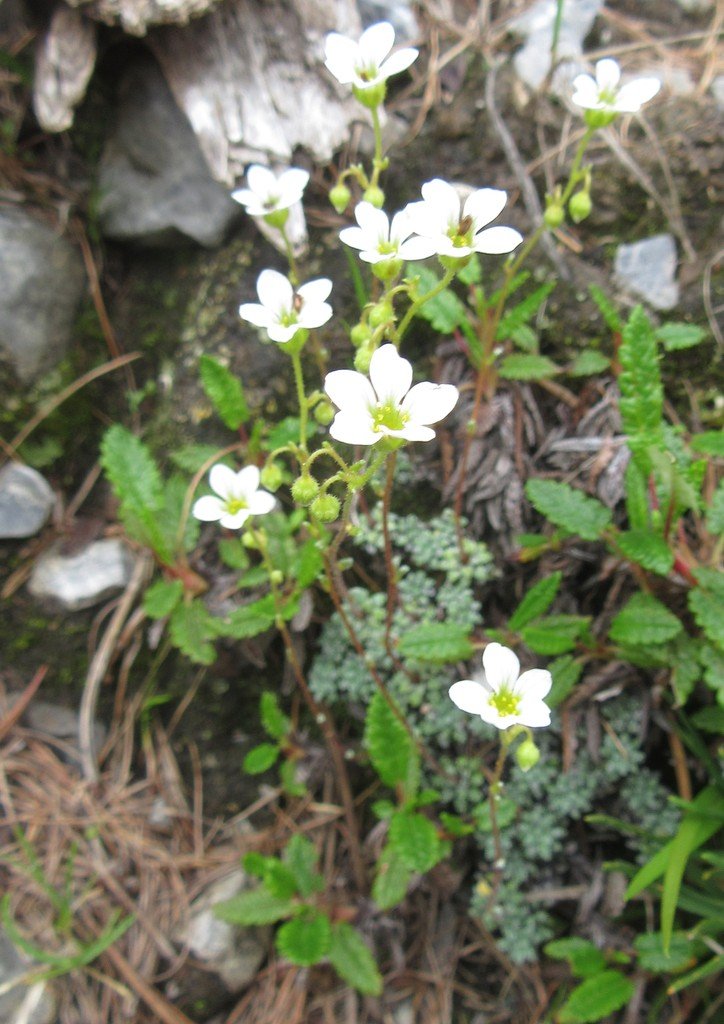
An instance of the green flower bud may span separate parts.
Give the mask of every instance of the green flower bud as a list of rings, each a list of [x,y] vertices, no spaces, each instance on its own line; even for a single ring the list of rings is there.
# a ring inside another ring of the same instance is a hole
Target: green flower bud
[[[592,203],[589,193],[585,191],[580,191],[572,196],[568,203],[569,212],[574,223],[578,223],[584,220],[590,215],[592,208]]]
[[[587,126],[596,129],[608,126],[614,121],[617,115],[615,111],[586,109],[584,113],[584,120]]]
[[[364,374],[368,373],[373,352],[373,350],[367,345],[363,345],[356,352],[354,360],[354,366],[357,371]]]
[[[321,400],[315,407],[314,412],[314,419],[322,426],[328,426],[334,418],[335,414],[335,410],[331,403],[325,400]]]
[[[310,507],[311,513],[320,521],[326,523],[332,522],[338,518],[341,508],[341,503],[333,494],[320,494],[312,503]]]
[[[287,221],[289,214],[289,209],[282,209],[280,210],[272,211],[264,216],[264,221],[271,226],[278,229],[283,228]]]
[[[463,269],[468,264],[472,258],[472,253],[461,257],[454,257],[442,255],[437,256],[442,267],[446,270],[454,270],[458,271]]]
[[[351,328],[350,335],[350,341],[356,349],[366,343],[371,337],[371,331],[369,326],[365,323],[360,322],[356,324]]]
[[[307,506],[311,504],[317,496],[319,492],[319,486],[316,480],[308,474],[303,474],[296,479],[292,485],[291,492],[294,499],[300,505]]]
[[[370,186],[363,192],[363,199],[380,210],[383,206],[385,201],[385,195],[381,188],[377,186]]]
[[[355,98],[362,104],[370,109],[374,109],[380,106],[384,102],[386,94],[386,82],[382,81],[373,86],[365,88],[354,85],[352,89]]]
[[[349,188],[342,182],[338,182],[329,192],[329,201],[337,213],[341,214],[345,211],[351,200],[351,193]]]
[[[282,571],[278,569],[273,569],[270,573],[270,582],[275,585],[280,585],[284,580],[284,575]]]
[[[547,227],[551,229],[555,229],[561,226],[565,219],[565,212],[561,205],[557,202],[553,202],[546,208],[544,215],[544,221]]]
[[[533,768],[538,762],[540,758],[540,752],[535,743],[532,739],[528,738],[523,741],[515,750],[515,757],[518,765],[522,771],[526,772]]]
[[[281,485],[283,481],[283,473],[276,462],[271,462],[263,467],[260,477],[260,481],[263,487],[270,491],[276,491]]]
[[[392,304],[389,300],[384,299],[371,307],[369,311],[368,318],[369,323],[372,328],[377,328],[388,323],[394,319],[394,312]]]
[[[386,282],[392,280],[400,271],[403,265],[403,261],[399,259],[391,259],[378,262],[372,265],[372,273],[379,279]]]

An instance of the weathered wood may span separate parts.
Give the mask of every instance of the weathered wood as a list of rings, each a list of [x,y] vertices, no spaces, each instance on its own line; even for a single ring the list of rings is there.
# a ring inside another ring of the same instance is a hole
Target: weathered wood
[[[83,97],[96,62],[96,30],[94,24],[83,17],[80,13],[65,6],[59,6],[53,14],[47,30],[40,41],[36,52],[33,103],[35,112],[42,129],[51,132],[60,132],[70,127],[73,121],[74,108]]]

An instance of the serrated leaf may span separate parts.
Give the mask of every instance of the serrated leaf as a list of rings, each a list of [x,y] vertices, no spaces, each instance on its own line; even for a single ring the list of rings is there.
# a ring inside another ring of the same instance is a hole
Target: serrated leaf
[[[589,978],[574,990],[559,1012],[558,1019],[561,1024],[592,1024],[627,1005],[633,995],[635,988],[634,982],[617,971],[607,970]]]
[[[316,869],[318,858],[317,852],[312,842],[299,833],[295,833],[285,848],[283,857],[294,877],[300,894],[304,899],[323,888],[324,883],[323,879]]]
[[[695,956],[697,944],[683,932],[672,933],[668,953],[664,951],[661,934],[657,932],[640,934],[634,940],[633,945],[638,955],[639,965],[646,970],[658,973],[663,972],[678,972],[691,966]]]
[[[613,305],[600,288],[592,283],[589,287],[589,292],[597,306],[611,332],[616,334],[620,334],[622,330],[622,323]]]
[[[241,893],[231,899],[215,904],[213,908],[214,916],[228,923],[244,926],[270,924],[289,916],[295,911],[295,903],[289,899],[284,899],[274,896],[262,886],[254,890]]]
[[[275,424],[261,443],[263,450],[270,452],[282,447],[290,443],[299,441],[300,419],[296,416],[287,416]],[[314,435],[320,427],[314,420],[310,420],[307,425],[307,434],[308,438]]]
[[[423,873],[431,869],[440,860],[440,842],[436,828],[430,820],[421,814],[402,811],[396,813],[390,821],[389,836],[389,844],[405,866],[412,871]]]
[[[251,749],[245,756],[243,762],[243,769],[247,774],[254,775],[263,773],[273,766],[280,754],[280,750],[278,745],[269,743],[262,743]]]
[[[374,695],[368,708],[365,724],[365,741],[372,763],[381,779],[387,785],[392,787],[407,780],[413,772],[418,760],[417,751],[413,741],[406,728],[396,716],[379,690]]]
[[[328,955],[331,963],[342,979],[364,995],[377,996],[382,993],[382,979],[373,956],[357,929],[345,922],[339,922],[332,926],[332,940]]]
[[[534,330],[527,324],[522,324],[515,328],[510,333],[510,338],[518,348],[527,353],[538,354],[538,336]]]
[[[724,533],[724,479],[721,479],[715,491],[707,513],[707,518],[706,522],[708,531],[716,536]]]
[[[534,584],[527,592],[509,620],[508,625],[509,630],[516,631],[547,611],[554,599],[558,591],[562,577],[561,571],[556,571]]]
[[[324,559],[316,541],[309,539],[297,550],[294,560],[292,572],[292,577],[296,582],[300,589],[304,589],[312,585],[324,570]]]
[[[178,579],[172,580],[158,579],[145,592],[143,600],[143,607],[146,614],[153,619],[161,619],[170,615],[173,610],[182,598],[184,590],[182,582]]]
[[[610,359],[601,353],[594,350],[585,350],[577,354],[573,362],[565,371],[570,376],[589,376],[601,373],[610,369]]]
[[[255,636],[271,628],[276,620],[276,614],[273,595],[268,595],[263,598],[237,608],[228,616],[223,625],[224,634],[237,639],[243,639]]]
[[[606,959],[602,951],[589,941],[577,936],[573,936],[548,942],[543,948],[546,954],[556,959],[563,959],[567,960],[574,975],[580,977],[588,977],[600,973],[606,967]]]
[[[505,379],[518,380],[528,380],[532,381],[546,379],[561,372],[560,368],[551,360],[545,356],[534,354],[512,354],[505,357],[499,365],[499,376]]]
[[[674,554],[664,539],[659,535],[647,530],[632,530],[618,534],[614,542],[628,560],[637,564],[649,571],[666,576],[673,566],[674,560]]]
[[[377,872],[372,889],[372,897],[379,908],[383,910],[389,909],[399,903],[406,894],[412,873],[405,865],[398,854],[388,845],[382,852],[379,859]]]
[[[169,628],[172,641],[191,661],[205,665],[211,665],[217,656],[214,647],[209,641],[217,635],[215,623],[200,600],[180,603],[174,608],[169,621]]]
[[[291,727],[290,719],[281,711],[276,694],[265,690],[260,697],[260,717],[263,728],[272,739],[281,740],[287,735]]]
[[[719,430],[715,431],[709,431],[691,436],[690,447],[695,451],[720,457],[724,457],[724,431]]]
[[[619,405],[624,430],[628,438],[628,444],[634,458],[644,474],[648,474],[650,466],[649,448],[664,450],[663,427],[663,396],[656,340],[652,326],[642,307],[636,306],[623,330],[623,339],[619,349],[619,358],[622,369],[618,379],[621,395]]]
[[[714,569],[700,568],[694,572],[700,586],[690,589],[688,596],[688,605],[697,623],[709,640],[720,648],[724,648],[724,574]]]
[[[283,924],[276,935],[276,946],[280,954],[296,965],[306,967],[320,962],[330,951],[332,939],[332,932],[330,920],[324,913],[309,911]]]
[[[690,721],[697,729],[719,735],[724,734],[724,707],[716,706],[702,708],[691,717]]]
[[[567,615],[562,614],[549,616],[535,621],[524,627],[520,632],[521,639],[530,649],[539,654],[552,656],[566,653],[574,648],[579,638],[590,622],[590,617]]]
[[[469,659],[474,651],[469,635],[469,629],[452,622],[420,624],[404,633],[398,642],[398,651],[401,657],[440,664]]]
[[[609,631],[609,636],[615,643],[627,645],[658,645],[672,639],[683,630],[681,621],[659,601],[650,595],[642,593],[636,593],[614,618]]]
[[[204,391],[224,424],[235,431],[249,416],[249,409],[244,396],[241,382],[225,367],[211,356],[205,354],[200,357],[200,376]]]
[[[647,480],[634,460],[630,459],[626,468],[625,475],[626,507],[630,528],[634,530],[645,530],[649,524],[649,501],[647,485]]]
[[[517,328],[526,323],[535,315],[555,286],[555,281],[543,284],[507,311],[501,319],[496,334],[496,340],[501,341],[508,339]]]
[[[256,851],[250,851],[242,857],[242,865],[246,873],[259,878],[263,878],[269,858]]]
[[[274,857],[268,857],[264,866],[263,879],[265,888],[271,895],[284,900],[289,900],[299,893],[295,877],[289,867]]]
[[[137,437],[121,425],[115,424],[108,429],[101,442],[101,463],[122,506],[137,514],[160,511],[164,505],[163,485],[157,466],[147,446]]]
[[[246,550],[238,537],[230,538],[221,537],[217,542],[217,548],[219,556],[226,566],[232,569],[242,571],[248,569],[250,564],[248,554]]]
[[[724,705],[724,651],[709,644],[705,644],[702,648],[700,658],[704,673],[704,678],[707,686],[715,692],[719,703]]]
[[[482,269],[479,257],[476,253],[473,253],[469,261],[457,274],[457,280],[468,286],[475,284],[479,284],[482,280]]]
[[[539,479],[529,479],[525,487],[527,496],[537,510],[553,523],[573,534],[577,534],[584,540],[596,540],[611,523],[611,511],[596,499],[592,498],[562,482]]]
[[[464,821],[460,816],[451,814],[447,812],[440,812],[440,821],[446,833],[451,836],[458,838],[472,834],[474,831],[474,825]]]
[[[467,320],[468,313],[465,305],[451,290],[446,289],[423,304],[417,312],[418,316],[428,321],[436,331],[450,335],[463,321]],[[433,289],[439,282],[439,278],[424,264],[409,264],[407,269],[408,277],[416,277],[418,281],[418,294],[422,296]]]
[[[548,695],[545,699],[547,704],[552,708],[557,706],[565,700],[571,692],[580,678],[583,671],[583,665],[571,655],[566,655],[558,658],[547,666],[552,676],[552,686]]]
[[[307,788],[305,784],[297,779],[297,766],[295,760],[289,759],[282,762],[279,769],[280,782],[285,793],[290,796],[295,797],[299,797],[304,796],[307,792]]]
[[[701,643],[685,634],[678,637],[671,654],[671,680],[677,706],[685,704],[695,685],[702,676],[702,669],[699,659]]]
[[[707,332],[702,328],[696,325],[679,322],[663,324],[654,331],[657,339],[664,347],[668,351],[690,348],[704,341],[708,336]]]

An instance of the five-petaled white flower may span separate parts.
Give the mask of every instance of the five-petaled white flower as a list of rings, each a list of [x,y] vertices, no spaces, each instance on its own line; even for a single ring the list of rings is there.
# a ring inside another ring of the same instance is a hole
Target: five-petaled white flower
[[[394,43],[394,27],[385,21],[371,25],[363,32],[359,42],[334,32],[327,35],[325,42],[325,65],[340,84],[352,86],[363,93],[384,83],[390,76],[406,70],[419,55],[415,48],[403,48],[388,56]]]
[[[498,643],[489,643],[483,653],[484,681],[463,680],[454,684],[448,693],[456,706],[467,713],[479,715],[484,721],[502,730],[517,724],[534,728],[550,725],[550,710],[544,701],[552,685],[551,673],[546,670],[530,669],[519,676],[520,664],[514,652]]]
[[[429,424],[436,423],[448,415],[458,401],[458,389],[452,385],[421,382],[412,387],[412,367],[409,361],[399,355],[394,345],[386,343],[372,354],[368,377],[353,370],[337,370],[327,374],[324,387],[328,396],[339,409],[330,427],[330,435],[337,440],[351,444],[372,445],[386,437],[415,441],[430,441],[435,435]]]
[[[574,93],[571,100],[579,106],[591,111],[599,111],[613,115],[617,113],[634,113],[657,94],[661,84],[659,80],[653,77],[636,79],[619,86],[621,72],[618,64],[615,60],[608,58],[597,61],[595,69],[595,78],[587,74],[578,75],[573,82]]]
[[[232,198],[244,206],[251,217],[264,217],[289,208],[300,200],[309,179],[309,172],[294,167],[286,170],[278,176],[267,167],[260,165],[251,165],[247,172],[247,187],[232,192]]]
[[[391,223],[386,213],[369,203],[362,201],[355,207],[355,216],[359,226],[345,228],[340,233],[340,238],[345,244],[360,250],[360,257],[363,261],[374,264],[389,260],[415,260],[424,259],[434,254],[435,248],[431,240],[420,237],[409,237],[413,230],[407,213],[404,209],[393,216]]]
[[[285,276],[275,270],[267,269],[261,272],[257,281],[257,292],[261,303],[244,303],[239,308],[240,317],[266,330],[271,340],[281,343],[289,342],[299,329],[313,329],[321,326],[329,320],[333,313],[332,307],[325,301],[332,289],[332,283],[329,279],[323,278],[308,282],[296,290]]]
[[[435,252],[442,257],[463,258],[475,252],[491,254],[502,254],[511,252],[522,240],[521,234],[513,228],[502,226],[484,227],[499,215],[506,203],[507,195],[505,191],[489,188],[485,188],[474,191],[462,203],[455,186],[441,179],[434,179],[422,185],[422,201],[410,203],[406,208],[413,230],[433,243]]]
[[[231,529],[240,529],[250,516],[265,514],[271,511],[275,505],[275,498],[266,491],[259,489],[260,471],[256,466],[250,465],[237,472],[222,464],[217,464],[212,467],[209,477],[209,483],[215,494],[201,497],[195,503],[192,510],[193,516],[204,522],[219,521],[221,526]]]

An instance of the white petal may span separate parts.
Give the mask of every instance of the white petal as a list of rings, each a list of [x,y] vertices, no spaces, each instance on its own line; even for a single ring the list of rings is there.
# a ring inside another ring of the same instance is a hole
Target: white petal
[[[615,103],[615,109],[622,113],[632,113],[638,111],[644,104],[648,102],[658,93],[662,83],[657,78],[644,78],[631,81],[620,88]]]
[[[296,321],[294,324],[284,325],[278,322],[273,322],[267,328],[267,332],[271,340],[278,343],[284,344],[290,341],[299,329],[299,325]]]
[[[277,315],[291,310],[293,304],[294,292],[291,284],[285,276],[273,269],[267,269],[261,272],[257,281],[257,292],[261,303]]]
[[[374,431],[371,426],[372,420],[369,413],[352,413],[344,411],[337,414],[330,427],[330,435],[336,440],[355,445],[371,445],[376,443],[384,436],[379,432]]]
[[[402,72],[409,68],[418,56],[418,50],[413,48],[405,48],[394,52],[380,67],[380,73],[382,77],[386,79],[391,76]]]
[[[483,653],[483,664],[485,672],[486,680],[490,687],[497,692],[502,686],[513,687],[519,675],[520,663],[514,652],[498,643],[494,642],[488,644]]]
[[[426,442],[432,440],[435,436],[435,431],[427,426],[415,423],[411,421],[400,430],[388,430],[384,432],[393,437],[399,437],[410,441],[419,442]]]
[[[278,180],[278,190],[282,198],[290,203],[295,202],[300,198],[309,180],[310,175],[306,170],[295,168],[289,168],[282,173]]]
[[[244,524],[251,514],[248,509],[242,509],[232,514],[228,513],[221,516],[220,523],[221,526],[228,529],[239,529]]]
[[[578,105],[587,109],[595,109],[599,104],[599,91],[595,81],[590,75],[583,74],[578,76],[574,79],[573,86],[574,92],[572,96],[572,101]]]
[[[325,65],[334,77],[342,84],[349,84],[353,81],[355,74],[354,68],[358,58],[358,47],[356,42],[338,33],[330,33],[325,39]]]
[[[381,240],[387,241],[390,236],[390,226],[387,214],[382,210],[367,202],[360,202],[355,209],[355,216],[360,227],[369,240],[368,247],[375,245]]]
[[[245,206],[254,205],[258,205],[259,201],[258,197],[249,188],[243,188],[232,191],[231,196],[235,201]]]
[[[486,188],[474,191],[464,203],[463,216],[469,216],[473,219],[475,231],[494,220],[504,208],[507,200],[507,193],[503,190]]]
[[[260,470],[255,465],[250,465],[241,469],[236,475],[236,480],[234,492],[235,496],[240,497],[248,502],[258,489],[260,481]]]
[[[523,699],[520,704],[516,717],[517,721],[521,724],[532,728],[543,727],[550,725],[551,717],[551,712],[547,705],[541,700],[532,699]]]
[[[297,293],[303,301],[305,303],[315,304],[324,302],[332,291],[332,280],[325,278],[320,278],[308,282],[298,288]]]
[[[410,362],[400,356],[393,344],[384,344],[373,353],[370,363],[369,376],[380,405],[389,401],[396,403],[400,403],[409,390],[412,382],[412,366]]]
[[[363,32],[358,44],[359,62],[364,66],[373,65],[378,67],[390,51],[394,43],[395,34],[393,26],[388,22],[384,21],[372,25]]]
[[[212,490],[223,499],[237,496],[236,486],[237,480],[237,474],[227,466],[221,463],[216,463],[211,469],[209,476],[209,484]]]
[[[501,730],[505,730],[511,726],[518,723],[519,719],[517,715],[505,715],[504,717],[492,703],[486,703],[481,709],[480,716],[485,722]]]
[[[352,226],[341,230],[339,234],[339,238],[344,244],[357,249],[366,249],[370,245],[372,241],[364,231],[359,227]]]
[[[394,214],[389,228],[388,237],[391,242],[399,242],[409,236],[412,232],[412,227],[410,223],[409,214],[406,208]]]
[[[369,408],[376,406],[376,398],[370,382],[366,376],[356,371],[348,370],[337,370],[326,374],[324,389],[330,399],[336,406],[345,412],[357,415],[366,415],[369,419]]]
[[[253,165],[247,169],[247,182],[250,190],[258,197],[265,199],[278,192],[278,184],[276,176],[270,169],[262,165]]]
[[[485,229],[473,237],[475,251],[487,254],[503,254],[511,252],[522,242],[523,236],[515,229],[509,227],[500,226]]]
[[[266,491],[260,490],[250,497],[248,504],[248,510],[250,514],[255,515],[267,514],[273,510],[276,504],[276,499]]]
[[[597,61],[595,72],[596,81],[599,92],[611,92],[615,91],[620,79],[621,72],[618,63],[610,57]]]
[[[436,253],[436,247],[433,239],[419,236],[414,236],[402,242],[398,246],[398,250],[397,254],[400,259],[407,261],[416,261],[428,258]]]
[[[475,251],[471,246],[465,245],[454,245],[452,239],[447,235],[439,235],[433,239],[436,249],[437,254],[453,258],[460,259],[470,255]]]
[[[521,674],[516,683],[514,688],[515,692],[525,700],[531,699],[536,700],[543,700],[550,690],[552,685],[552,679],[550,671],[539,669],[533,669],[525,671]]]
[[[459,393],[457,388],[448,384],[439,385],[431,382],[423,382],[416,385],[409,391],[402,404],[402,409],[409,413],[412,421],[417,424],[429,424],[436,423],[448,415],[458,401]]]
[[[219,521],[224,514],[224,504],[220,498],[211,495],[207,495],[200,498],[195,502],[192,509],[192,513],[194,517],[202,521]]]
[[[470,714],[481,714],[482,708],[488,704],[490,693],[482,684],[472,680],[462,680],[452,685],[449,690],[449,696],[458,708]]]
[[[329,321],[333,314],[332,306],[325,302],[318,302],[314,303],[305,303],[298,315],[298,325],[303,328],[308,329],[314,329],[320,327]]]
[[[384,254],[380,253],[379,249],[367,249],[360,251],[359,256],[362,261],[371,264],[376,264],[397,257],[393,254]]]
[[[426,203],[436,211],[438,222],[445,232],[453,223],[456,227],[460,220],[461,210],[460,200],[457,192],[453,186],[441,179],[433,179],[422,185],[421,192]],[[424,233],[418,227],[417,229],[420,233]]]
[[[260,304],[254,303],[245,303],[240,306],[238,311],[240,318],[246,320],[255,326],[264,328],[268,328],[274,320],[274,316],[270,310]]]

